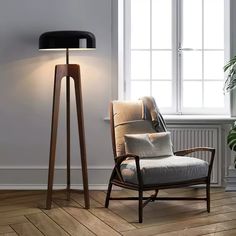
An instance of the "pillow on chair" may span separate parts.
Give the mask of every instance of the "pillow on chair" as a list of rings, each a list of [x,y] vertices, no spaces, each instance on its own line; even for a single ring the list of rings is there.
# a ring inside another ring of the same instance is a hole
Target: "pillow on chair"
[[[124,136],[125,140],[125,149],[126,153],[131,153],[137,155],[141,158],[159,157],[168,156],[173,156],[172,145],[171,141],[170,132],[160,132],[159,133],[155,133],[133,134],[127,134]]]

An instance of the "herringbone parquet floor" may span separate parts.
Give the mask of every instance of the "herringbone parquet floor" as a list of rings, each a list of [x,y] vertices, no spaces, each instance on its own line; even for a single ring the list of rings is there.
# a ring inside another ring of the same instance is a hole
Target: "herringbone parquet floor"
[[[211,188],[211,213],[206,213],[206,206],[205,202],[187,201],[170,201],[150,202],[144,209],[144,222],[141,224],[137,223],[137,201],[111,201],[109,209],[104,208],[105,191],[90,191],[91,201],[91,208],[87,210],[83,208],[83,195],[75,192],[71,193],[71,201],[65,201],[65,193],[62,191],[55,191],[53,198],[53,207],[50,211],[44,209],[46,191],[0,191],[0,236],[27,235],[31,236],[46,235],[54,236],[65,235],[77,235],[82,236],[93,235],[110,236],[114,235],[137,236],[157,235],[168,236],[196,236],[194,235],[221,236],[236,235],[236,193],[225,192],[223,188]],[[191,196],[200,196],[205,194],[205,189],[198,189],[187,188],[181,189],[160,191],[160,195]],[[124,190],[112,192],[113,196],[136,196],[136,192]]]

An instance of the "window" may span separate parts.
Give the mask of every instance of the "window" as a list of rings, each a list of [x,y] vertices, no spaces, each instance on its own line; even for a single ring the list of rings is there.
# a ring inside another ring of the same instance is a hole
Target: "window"
[[[145,95],[152,95],[156,100],[158,105],[164,113],[175,114],[224,114],[228,113],[227,99],[223,92],[224,77],[223,68],[226,56],[226,28],[225,0],[124,0],[124,85],[123,87],[125,99],[136,99]]]

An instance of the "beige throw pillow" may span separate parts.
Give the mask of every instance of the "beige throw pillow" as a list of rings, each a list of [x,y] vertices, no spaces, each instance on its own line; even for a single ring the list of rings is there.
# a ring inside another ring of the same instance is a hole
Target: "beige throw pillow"
[[[171,156],[173,155],[171,139],[170,134],[170,132],[162,132],[158,133],[154,133],[136,134],[127,134],[124,136],[125,140],[125,149],[126,153],[131,153],[137,155],[142,158],[149,157],[156,157]]]

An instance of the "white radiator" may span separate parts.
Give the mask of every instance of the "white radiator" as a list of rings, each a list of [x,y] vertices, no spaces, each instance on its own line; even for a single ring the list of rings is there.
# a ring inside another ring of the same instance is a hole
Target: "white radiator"
[[[171,132],[173,147],[174,147],[174,151],[191,148],[192,147],[212,147],[216,149],[216,153],[212,171],[212,176],[211,180],[212,184],[217,185],[221,185],[221,178],[220,163],[219,154],[221,153],[220,148],[220,128],[219,126],[192,126],[194,125],[189,126],[183,125],[173,126],[169,125],[167,130]],[[199,157],[198,158],[205,160],[209,162],[210,160],[210,152],[197,152],[189,156]]]

